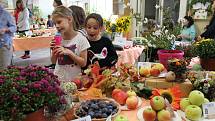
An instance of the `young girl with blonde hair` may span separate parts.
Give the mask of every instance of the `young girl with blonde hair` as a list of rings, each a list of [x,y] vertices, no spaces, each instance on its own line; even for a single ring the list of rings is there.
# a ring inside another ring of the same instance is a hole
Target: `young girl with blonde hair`
[[[74,19],[73,21],[72,11],[64,6],[59,6],[54,10],[52,14],[53,18],[53,22],[54,22],[58,31],[60,32],[63,39],[60,44],[61,45],[56,45],[56,44],[53,40],[51,43],[51,47],[53,50],[51,59],[54,64],[56,61],[56,66],[54,71],[55,75],[57,75],[60,81],[70,81],[80,73],[81,73],[81,67],[82,67],[86,66],[87,60],[87,50],[90,46],[87,39],[80,33],[76,31],[75,26]]]

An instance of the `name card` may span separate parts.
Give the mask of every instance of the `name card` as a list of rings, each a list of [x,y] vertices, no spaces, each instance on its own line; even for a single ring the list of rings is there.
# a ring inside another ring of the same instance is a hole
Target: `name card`
[[[203,111],[203,115],[205,119],[215,119],[215,109],[214,111],[215,107],[215,102],[208,102],[210,103],[206,103],[202,105]]]
[[[73,120],[70,121],[92,121],[91,118],[91,116],[88,115],[88,116],[77,119]]]
[[[126,38],[120,37],[115,37],[114,41],[112,43],[116,45],[118,45],[122,47],[124,47],[126,44]]]

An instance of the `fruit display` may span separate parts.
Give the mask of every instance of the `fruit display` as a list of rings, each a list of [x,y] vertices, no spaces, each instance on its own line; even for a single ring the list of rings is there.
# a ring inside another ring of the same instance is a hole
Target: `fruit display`
[[[180,102],[180,107],[183,112],[184,110],[185,116],[186,118],[190,120],[200,120],[202,116],[202,108],[201,110],[202,104],[209,102],[209,100],[205,98],[204,99],[204,94],[201,92],[197,90],[193,90],[189,95],[188,98],[183,98]]]
[[[123,115],[119,115],[113,120],[116,121],[129,121],[127,117]]]
[[[109,99],[90,99],[92,100],[87,100],[80,103],[76,105],[75,106],[75,117],[77,118],[84,117],[88,115],[90,115],[92,119],[92,121],[106,121],[106,118],[111,115],[112,115],[113,118],[117,116],[120,111],[119,106],[119,104],[114,101],[113,101]]]
[[[159,77],[162,72],[164,72],[165,68],[161,63],[146,63],[146,65],[143,64],[143,66],[140,66],[139,69],[139,75],[143,77]]]

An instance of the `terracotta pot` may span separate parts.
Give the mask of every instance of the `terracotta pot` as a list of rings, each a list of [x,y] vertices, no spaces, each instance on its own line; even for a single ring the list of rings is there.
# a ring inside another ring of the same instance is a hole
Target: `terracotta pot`
[[[210,58],[206,59],[200,58],[200,61],[202,68],[206,70],[207,71],[215,71],[215,58]]]
[[[47,121],[44,115],[44,110],[42,107],[41,109],[35,112],[28,114],[24,120],[22,121]]]

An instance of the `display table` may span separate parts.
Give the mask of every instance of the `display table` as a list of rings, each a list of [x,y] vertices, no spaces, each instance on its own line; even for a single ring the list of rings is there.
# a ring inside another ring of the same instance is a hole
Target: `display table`
[[[116,65],[119,66],[120,64],[124,64],[126,63],[134,65],[136,61],[142,53],[144,49],[144,46],[137,46],[139,47],[134,47],[127,49],[122,50],[124,51],[117,51],[118,57],[118,61]]]
[[[44,33],[51,33],[53,35],[58,31],[54,28],[49,28],[51,29],[40,29],[31,31],[35,34]]]
[[[13,47],[14,51],[18,51],[31,50],[35,49],[48,48],[50,47],[50,44],[51,40],[55,37],[51,36],[46,37],[42,36],[37,36],[39,37],[31,37],[15,38],[13,40]]]
[[[189,94],[192,90],[192,83],[190,81],[186,81],[182,83],[174,82],[169,82],[165,81],[165,78],[148,78],[145,83],[147,87],[154,88],[164,89],[172,87],[177,85],[178,86],[179,86],[182,92],[182,94],[185,94],[183,95],[181,96],[183,97],[188,97]]]

